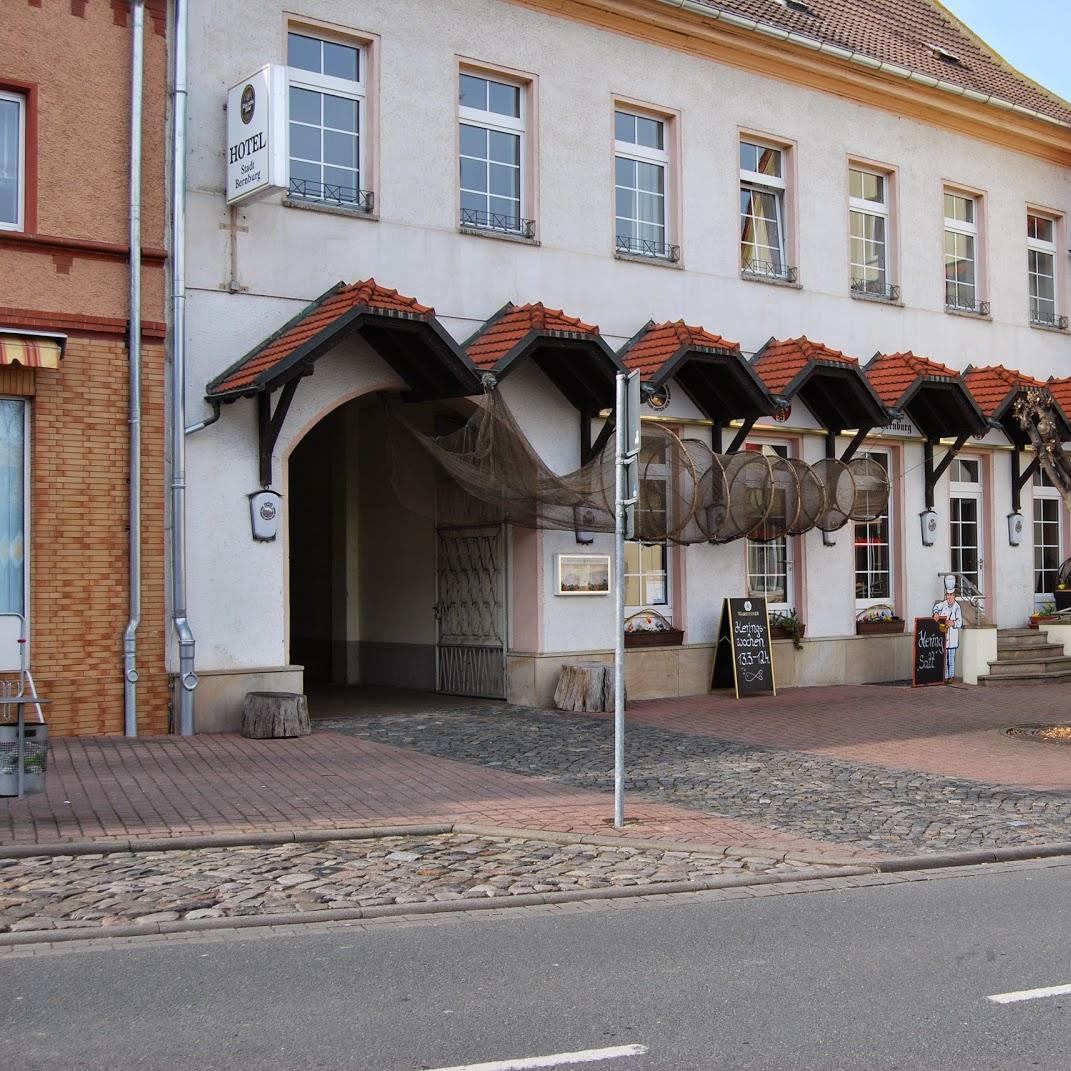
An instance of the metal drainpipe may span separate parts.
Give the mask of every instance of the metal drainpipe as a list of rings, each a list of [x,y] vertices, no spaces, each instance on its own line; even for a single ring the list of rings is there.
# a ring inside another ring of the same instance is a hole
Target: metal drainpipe
[[[187,0],[175,0],[175,64],[174,68],[171,261],[171,388],[170,429],[171,435],[172,617],[179,644],[179,706],[178,729],[181,735],[192,735],[194,731],[194,691],[198,682],[194,667],[195,641],[187,616],[186,596],[185,409],[185,211],[187,99]]]
[[[136,0],[132,6],[132,27],[129,238],[130,252],[129,337],[128,341],[129,375],[129,620],[124,633],[123,647],[124,703],[124,730],[127,737],[137,736],[137,633],[141,616],[141,389],[140,371],[141,349],[141,222],[142,134],[142,97],[144,54],[144,1]]]

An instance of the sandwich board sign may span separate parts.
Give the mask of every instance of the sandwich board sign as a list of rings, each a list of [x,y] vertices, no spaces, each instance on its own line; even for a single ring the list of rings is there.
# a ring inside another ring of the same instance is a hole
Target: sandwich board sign
[[[916,617],[914,625],[913,666],[913,686],[935,685],[944,683],[946,633],[940,622],[936,621],[931,617]]]
[[[724,600],[715,655],[712,688],[733,688],[738,699],[743,695],[776,694],[768,614],[765,598],[731,598]]]

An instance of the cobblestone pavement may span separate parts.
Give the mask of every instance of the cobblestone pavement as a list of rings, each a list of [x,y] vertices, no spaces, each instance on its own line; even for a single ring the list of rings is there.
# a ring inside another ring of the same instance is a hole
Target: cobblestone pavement
[[[890,854],[912,854],[1059,842],[1071,840],[1071,793],[1010,787],[866,764],[829,757],[630,724],[626,733],[626,785],[633,798],[668,803],[820,840]],[[318,718],[316,727],[444,757],[580,787],[613,790],[613,725],[609,720],[573,714],[541,712],[504,704],[475,711],[451,709],[409,715]]]
[[[654,893],[667,883],[700,882],[731,876],[771,874],[807,876],[818,869],[810,864],[741,855],[727,856],[663,850],[554,843],[458,834],[243,847],[0,859],[0,931],[13,932],[127,925],[417,903],[642,886]]]

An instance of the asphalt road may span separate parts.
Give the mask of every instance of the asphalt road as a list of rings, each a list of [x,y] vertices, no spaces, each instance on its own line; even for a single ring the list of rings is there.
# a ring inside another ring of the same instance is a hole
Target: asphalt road
[[[989,996],[1071,982],[1071,866],[1051,863],[877,886],[720,901],[615,901],[569,911],[526,909],[276,936],[265,932],[136,946],[124,945],[3,958],[4,999],[0,1007],[0,1066],[16,1071],[39,1069],[271,1069],[275,1071],[402,1071],[460,1066],[634,1045],[648,1050],[582,1065],[615,1071],[743,1069],[1061,1069],[1071,1066],[1071,993],[998,1005]]]

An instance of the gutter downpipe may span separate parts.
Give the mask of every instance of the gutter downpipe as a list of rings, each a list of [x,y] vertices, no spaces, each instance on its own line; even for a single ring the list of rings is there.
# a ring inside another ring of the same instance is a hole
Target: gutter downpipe
[[[198,682],[194,667],[195,639],[187,617],[186,582],[185,416],[185,230],[188,0],[175,0],[175,65],[174,69],[171,263],[171,383],[170,430],[171,434],[172,618],[179,645],[178,704],[178,732],[185,737],[194,733],[194,691]]]
[[[698,0],[655,0],[665,6],[698,15],[712,22],[716,21],[838,58],[872,70],[876,70],[910,82],[914,82],[1005,111],[1010,111],[1064,129],[1071,127],[1070,123],[993,95],[986,94],[872,57],[864,53],[830,43],[756,19],[735,14],[724,9],[710,7]]]
[[[128,357],[129,361],[129,616],[123,639],[124,731],[127,737],[137,737],[137,633],[141,617],[141,276],[141,213],[143,82],[144,56],[144,0],[134,0],[132,8],[131,115],[130,140],[130,201],[129,222],[130,272]]]

